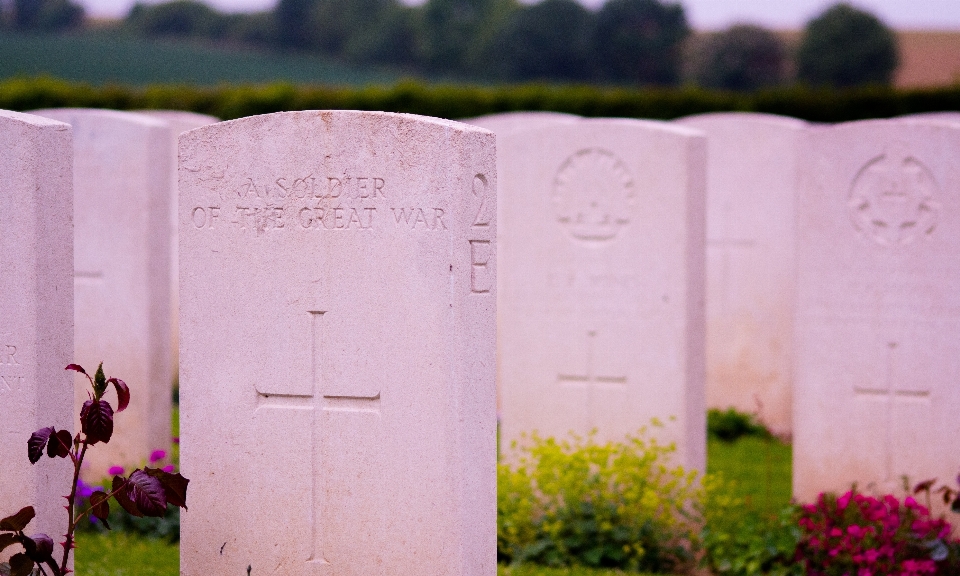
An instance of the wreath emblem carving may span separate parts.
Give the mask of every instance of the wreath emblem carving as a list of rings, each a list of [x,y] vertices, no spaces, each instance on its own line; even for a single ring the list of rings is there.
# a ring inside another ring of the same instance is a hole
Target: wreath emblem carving
[[[863,235],[881,245],[892,246],[909,244],[918,237],[931,235],[937,226],[940,206],[935,199],[939,191],[933,176],[927,167],[901,147],[896,147],[869,162],[862,168],[853,182],[847,207],[853,224]]]
[[[624,162],[607,150],[593,148],[579,151],[563,162],[554,178],[552,198],[557,220],[573,238],[586,242],[599,243],[613,240],[630,221],[630,213],[635,202],[635,190],[634,181]]]

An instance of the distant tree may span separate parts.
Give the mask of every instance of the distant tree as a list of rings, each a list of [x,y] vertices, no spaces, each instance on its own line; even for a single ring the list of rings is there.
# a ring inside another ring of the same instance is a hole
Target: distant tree
[[[225,33],[228,21],[226,17],[204,3],[194,0],[174,0],[174,1],[150,5],[137,2],[132,8],[124,22],[131,28],[147,35],[189,37],[221,37]]]
[[[830,8],[807,24],[797,53],[797,66],[799,78],[811,84],[844,87],[871,83],[890,84],[899,59],[895,34],[875,16],[843,2]]]
[[[271,46],[277,44],[277,31],[276,22],[273,12],[265,12],[230,14],[222,15],[225,19],[225,29],[223,33],[223,39],[241,44],[261,46]]]
[[[593,47],[601,77],[608,80],[661,85],[675,84],[679,81],[683,41],[690,32],[682,6],[678,4],[665,4],[657,0],[610,0],[599,10],[592,38]]]
[[[312,15],[316,8],[319,0],[278,0],[273,12],[276,23],[276,39],[281,46],[290,48],[305,49],[313,47],[314,43],[314,35]]]
[[[12,23],[14,28],[19,30],[42,31],[50,32],[70,29],[78,27],[83,23],[84,13],[83,7],[68,0],[14,0],[13,7]]]
[[[343,55],[349,61],[360,64],[382,64],[408,66],[415,64],[417,60],[417,30],[415,10],[391,0],[382,5],[375,13],[369,15],[365,24],[363,23],[355,29],[343,47]]]
[[[310,43],[323,53],[335,56],[340,56],[357,63],[381,63],[404,64],[413,60],[416,50],[416,28],[412,9],[402,5],[395,0],[316,0],[310,19]]]
[[[697,84],[705,87],[732,90],[753,90],[780,84],[785,78],[786,50],[785,43],[772,31],[754,25],[735,25],[725,31],[707,36],[695,44],[688,54],[690,75]]]
[[[362,33],[362,29],[373,25],[380,13],[388,2],[383,0],[314,0],[309,19],[310,43],[329,55],[340,55],[354,36]]]
[[[497,53],[490,58],[490,75],[513,80],[547,79],[558,80],[586,80],[591,76],[593,63],[588,37],[593,25],[593,14],[574,0],[545,0],[537,4],[519,9],[500,31],[494,43]]]
[[[475,71],[484,67],[488,47],[495,37],[499,28],[504,25],[509,15],[517,6],[515,0],[428,0],[419,10],[420,31],[419,48],[421,62],[429,70],[437,72],[460,72]]]

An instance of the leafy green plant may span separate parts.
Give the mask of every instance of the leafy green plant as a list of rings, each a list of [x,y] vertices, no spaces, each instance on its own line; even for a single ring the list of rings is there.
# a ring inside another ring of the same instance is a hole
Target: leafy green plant
[[[708,409],[707,420],[708,435],[723,441],[732,442],[744,436],[754,436],[762,438],[771,438],[771,432],[752,415],[738,411],[731,407],[724,411],[716,409]]]
[[[736,496],[736,486],[719,475],[709,475],[704,480],[704,496],[700,506],[705,522],[701,537],[703,551],[702,564],[715,574],[726,576],[803,576],[803,568],[794,560],[800,536],[800,530],[797,525],[798,507],[791,505],[783,508],[779,513],[771,515],[750,508],[741,497]]]
[[[498,466],[498,560],[516,564],[529,562],[552,566],[583,566],[661,572],[683,571],[693,565],[699,528],[693,502],[698,496],[697,473],[669,466],[668,458],[675,448],[646,439],[643,430],[623,443],[597,443],[593,434],[585,438],[574,436],[568,442],[532,436],[528,445],[519,450],[515,444],[506,460],[518,455],[515,465],[503,463]]]
[[[92,492],[89,497],[89,507],[77,509],[79,475],[87,450],[94,444],[110,442],[114,428],[114,409],[104,397],[111,383],[117,394],[117,412],[123,411],[129,403],[130,395],[128,385],[118,378],[106,378],[101,364],[92,377],[78,364],[70,364],[65,368],[85,375],[92,388],[89,398],[82,406],[80,414],[81,432],[72,437],[69,431],[46,427],[34,432],[27,442],[27,457],[33,465],[45,455],[51,458],[70,458],[73,465],[73,477],[71,493],[64,497],[67,501],[68,520],[59,563],[54,559],[54,540],[46,534],[27,536],[24,531],[36,513],[32,506],[25,507],[13,515],[0,520],[0,551],[18,544],[24,551],[13,555],[8,563],[0,563],[0,576],[64,576],[70,572],[70,553],[75,547],[75,531],[86,516],[91,515],[106,525],[110,512],[109,502],[111,498],[132,516],[163,516],[169,504],[185,508],[188,480],[179,474],[152,468],[136,469],[127,478],[121,473],[114,476],[110,487]],[[54,494],[49,494],[50,498],[60,498]]]

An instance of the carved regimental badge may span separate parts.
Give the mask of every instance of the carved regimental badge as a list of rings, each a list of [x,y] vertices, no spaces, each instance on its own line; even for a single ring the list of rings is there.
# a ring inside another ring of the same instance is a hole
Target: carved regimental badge
[[[931,235],[937,224],[940,205],[934,200],[939,191],[933,176],[927,167],[901,147],[894,147],[883,155],[872,160],[860,170],[852,185],[848,206],[848,210],[854,225],[865,236],[882,245],[907,245],[918,237]]]
[[[589,242],[603,242],[612,240],[630,222],[630,213],[635,202],[635,188],[633,179],[624,162],[607,150],[596,148],[581,150],[562,163],[555,177],[552,197],[558,222],[576,239]]]

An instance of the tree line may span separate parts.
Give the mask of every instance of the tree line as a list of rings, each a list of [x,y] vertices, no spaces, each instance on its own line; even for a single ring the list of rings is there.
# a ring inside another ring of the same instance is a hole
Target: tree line
[[[535,4],[522,4],[517,0],[430,0],[419,6],[408,6],[397,0],[280,0],[270,12],[225,14],[197,0],[175,0],[158,4],[137,3],[117,26],[131,33],[152,37],[189,38],[243,46],[314,53],[361,66],[378,65],[439,78],[501,82],[544,81],[554,82],[670,86],[687,83],[718,89],[753,90],[794,83],[843,87],[865,84],[890,84],[899,59],[895,34],[874,15],[845,3],[832,6],[808,22],[797,45],[788,45],[782,34],[754,25],[735,25],[723,31],[693,34],[682,5],[654,0],[608,0],[594,11],[573,0],[543,0]],[[4,27],[27,31],[61,31],[84,27],[83,9],[71,0],[1,0]]]

